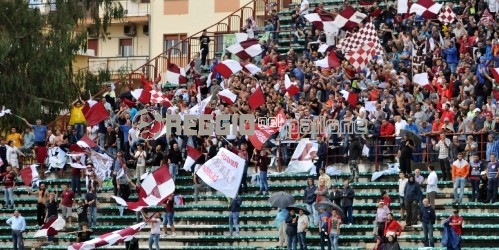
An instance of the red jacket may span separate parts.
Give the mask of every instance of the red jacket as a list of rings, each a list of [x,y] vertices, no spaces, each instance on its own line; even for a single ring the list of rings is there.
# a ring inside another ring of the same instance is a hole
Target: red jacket
[[[394,134],[395,133],[395,129],[394,125],[389,122],[385,123],[387,124],[382,124],[380,130],[380,135],[383,136],[390,136]]]
[[[385,223],[384,235],[386,236],[388,232],[395,232],[398,236],[403,230],[403,229],[401,225],[395,220],[390,221],[389,223],[388,219]]]

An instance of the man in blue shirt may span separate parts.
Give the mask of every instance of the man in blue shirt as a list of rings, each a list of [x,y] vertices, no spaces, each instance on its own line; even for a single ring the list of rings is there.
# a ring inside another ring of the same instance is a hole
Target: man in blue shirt
[[[46,142],[47,128],[44,124],[43,126],[42,123],[40,119],[37,119],[36,121],[36,125],[33,125],[28,122],[25,118],[22,118],[22,119],[25,123],[27,126],[32,128],[34,132],[34,146],[44,147]]]
[[[16,250],[24,250],[24,246],[23,233],[26,229],[26,223],[25,218],[21,216],[18,210],[14,210],[14,216],[10,218],[6,221],[7,224],[11,226],[12,231],[12,235],[13,249]]]

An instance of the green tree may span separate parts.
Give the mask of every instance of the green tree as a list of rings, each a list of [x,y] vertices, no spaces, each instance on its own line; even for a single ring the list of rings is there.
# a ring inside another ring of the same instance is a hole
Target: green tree
[[[72,65],[78,52],[86,49],[88,28],[104,39],[112,20],[124,17],[124,9],[118,1],[110,0],[85,0],[81,1],[63,0],[50,0],[51,4],[36,8],[25,0],[0,1],[0,105],[11,109],[14,114],[24,117],[31,122],[38,118],[43,119],[46,123],[54,120],[61,111],[65,110],[74,99],[81,95],[83,99],[88,99],[88,91],[95,94],[100,90],[102,82],[109,81],[110,73],[105,70],[96,75],[92,75],[86,70],[73,71]],[[0,118],[0,127],[4,128],[13,125],[21,125],[19,119],[12,116]]]

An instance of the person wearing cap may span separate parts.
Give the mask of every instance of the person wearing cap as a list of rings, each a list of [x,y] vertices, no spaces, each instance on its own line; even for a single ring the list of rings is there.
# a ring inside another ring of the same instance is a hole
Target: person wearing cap
[[[487,187],[487,202],[494,203],[496,202],[497,198],[498,183],[499,175],[498,169],[499,167],[499,163],[496,159],[496,155],[495,154],[491,154],[490,158],[490,162],[488,163],[486,171],[487,171],[487,176],[488,180]]]
[[[375,235],[379,236],[383,236],[384,234],[384,226],[387,219],[388,215],[390,212],[390,210],[383,200],[378,201],[378,206],[376,214],[374,224],[375,222],[375,229],[374,231]]]
[[[451,123],[449,118],[447,117],[446,117],[443,119],[444,123],[442,125],[441,130],[446,133],[454,133],[454,127],[453,123]]]
[[[474,111],[475,115],[472,120],[473,122],[473,128],[474,132],[479,132],[484,128],[484,124],[486,120],[486,117],[481,114],[481,110],[478,108],[476,108],[472,111]]]

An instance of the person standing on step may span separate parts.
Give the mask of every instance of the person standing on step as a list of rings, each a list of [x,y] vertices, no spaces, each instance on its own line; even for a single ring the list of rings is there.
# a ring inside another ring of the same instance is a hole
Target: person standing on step
[[[463,158],[463,153],[461,152],[457,155],[458,159],[452,164],[452,174],[453,188],[454,196],[453,203],[456,204],[461,204],[464,194],[464,188],[466,184],[466,181],[470,172],[470,166],[468,162],[464,159]],[[460,190],[458,195],[458,189]]]
[[[275,225],[278,229],[279,235],[279,245],[275,248],[286,248],[287,244],[287,240],[286,229],[287,226],[286,221],[289,216],[289,212],[288,210],[283,208],[279,208],[276,217],[274,221]]]
[[[328,221],[331,215],[330,213],[326,211],[326,207],[324,205],[320,205],[318,208],[319,212],[319,224],[318,226],[320,238],[320,242],[321,250],[323,250],[326,248],[329,250],[331,250],[331,243],[330,245],[329,228]]]
[[[202,34],[199,39],[200,39],[200,43],[201,61],[201,65],[202,67],[206,67],[207,65],[207,57],[209,53],[209,43],[211,42],[210,37],[207,36],[207,31],[206,29],[202,31]]]
[[[459,211],[456,207],[453,211],[453,215],[450,216],[447,220],[449,221],[449,225],[456,233],[459,237],[459,241],[458,248],[456,249],[461,249],[460,247],[462,232],[462,226],[464,221],[462,217],[459,215]]]
[[[11,166],[7,166],[6,168],[6,172],[0,175],[2,179],[4,186],[4,197],[5,203],[4,208],[14,208],[15,204],[14,192],[16,175]]]
[[[318,216],[317,211],[314,206],[316,204],[316,200],[317,196],[315,193],[316,189],[317,191],[317,187],[314,183],[314,179],[313,178],[309,178],[307,182],[307,186],[304,190],[304,202],[306,205],[307,210],[311,212],[311,216],[310,223],[313,227],[314,226],[318,225]]]
[[[499,167],[499,163],[496,159],[496,155],[491,153],[490,157],[490,161],[487,166],[487,175],[488,179],[487,188],[487,202],[494,203],[496,202],[497,198],[497,194],[499,177],[499,173],[498,169]]]
[[[155,212],[147,221],[150,225],[151,223],[151,228],[148,246],[150,250],[154,249],[153,248],[153,243],[155,246],[156,250],[160,250],[159,244],[159,240],[161,231],[161,223],[160,214],[159,212]]]
[[[96,225],[97,209],[97,196],[96,191],[94,185],[90,185],[89,188],[90,188],[85,196],[86,204],[87,204],[89,209],[88,213],[89,213],[88,219],[88,223],[89,227],[92,227]]]
[[[404,136],[399,148],[398,155],[399,160],[400,170],[401,171],[407,174],[411,173],[412,169],[411,168],[411,164],[413,153],[416,149],[414,142],[410,139],[407,133]]]
[[[32,193],[38,196],[37,201],[37,225],[40,227],[44,225],[44,223],[46,207],[45,205],[49,197],[49,193],[46,189],[46,187],[44,183],[40,183],[39,190],[34,193]],[[31,192],[32,191],[28,190],[28,194],[32,194]]]
[[[440,135],[440,139],[437,144],[437,142],[433,139],[432,140],[432,144],[434,149],[438,151],[438,159],[440,167],[442,171],[442,180],[444,181],[448,181],[451,177],[450,173],[451,167],[450,169],[449,154],[449,149],[451,142],[447,137],[446,139],[445,133],[441,133]]]
[[[362,146],[359,141],[354,135],[350,135],[349,138],[348,151],[348,155],[351,178],[350,176],[350,182],[358,182],[359,177],[359,173],[358,162],[361,156],[363,147]],[[347,157],[347,155],[344,156]]]
[[[129,201],[129,198],[131,194],[129,176],[128,178],[129,171],[128,166],[127,168],[125,164],[119,171],[118,169],[116,181],[117,182],[118,196],[124,200],[125,202]],[[120,216],[123,216],[125,208],[124,206],[119,206],[119,210]]]
[[[298,218],[294,210],[291,209],[289,212],[289,216],[286,220],[287,227],[286,225],[287,245],[287,250],[296,250],[297,248],[297,230]]]
[[[164,233],[164,237],[168,237],[168,234],[167,230],[169,225],[171,228],[172,233],[171,235],[172,237],[176,236],[174,222],[174,213],[175,215],[174,208],[174,201],[173,199],[174,195],[170,194],[167,198],[163,205],[165,210],[164,218],[163,221]]]
[[[262,195],[265,190],[265,195],[269,195],[269,188],[267,178],[268,167],[270,163],[270,160],[268,156],[269,152],[266,148],[261,150],[259,155],[258,156],[257,151],[258,150],[254,149],[254,155],[256,155],[257,159],[252,162],[255,163],[257,168],[257,174],[259,170],[260,186],[260,187],[258,195]]]
[[[324,180],[325,186],[328,188],[332,187],[331,186],[331,180],[329,175],[327,174],[326,173],[324,168],[323,167],[319,169],[319,173],[318,180],[320,181],[321,179]]]
[[[387,219],[385,223],[384,230],[383,238],[384,238],[386,242],[386,239],[389,235],[393,235],[400,236],[403,230],[403,229],[399,222],[395,220],[392,213],[389,213],[387,217]]]
[[[405,178],[405,173],[401,171],[402,172],[399,172],[398,188],[399,194],[400,213],[400,220],[404,220],[405,216],[405,197],[404,199],[405,192],[405,188],[409,179]]]
[[[435,204],[436,194],[438,190],[438,178],[434,165],[428,165],[428,171],[430,172],[428,177],[427,179],[426,198],[428,198],[429,202],[433,209],[434,207],[435,209]]]
[[[58,216],[58,212],[57,212],[59,205],[56,200],[58,195],[56,190],[56,193],[50,193],[49,195],[49,199],[46,205],[46,209],[45,222],[46,222],[54,217],[56,217]],[[53,242],[54,238],[53,236],[48,236],[47,239],[49,242]]]
[[[88,222],[88,207],[89,205],[85,203],[83,199],[82,199],[78,201],[78,206],[76,209],[76,211],[78,219],[79,226],[82,227],[83,224],[87,224]]]
[[[242,204],[242,200],[240,196],[236,194],[236,197],[230,200],[229,209],[229,236],[232,237],[233,235],[233,231],[235,231],[236,237],[239,237],[240,233],[239,222],[240,209]]]
[[[24,243],[23,234],[26,229],[26,222],[25,218],[21,216],[18,210],[15,210],[13,216],[6,221],[6,223],[10,226],[12,231],[12,235],[13,249],[16,250],[24,250]]]
[[[136,167],[135,176],[138,180],[145,172],[146,162],[147,157],[147,153],[144,149],[144,145],[142,144],[138,144],[137,146],[137,150],[136,150],[134,155],[133,156],[134,159],[136,159]],[[172,173],[172,177],[174,181],[175,179],[175,178]]]
[[[345,216],[343,219],[343,223],[346,224],[352,225],[353,223],[353,204],[355,195],[355,191],[353,189],[349,184],[349,180],[345,180],[342,192],[342,197],[341,206],[343,210],[343,212]]]
[[[69,188],[67,184],[63,185],[63,190],[61,194],[61,200],[59,205],[62,213],[63,218],[69,223],[69,227],[73,226],[72,225],[72,209],[75,203],[75,193],[71,190]]]
[[[90,240],[90,237],[93,232],[93,230],[89,228],[88,224],[86,223],[82,223],[81,225],[81,229],[77,234],[77,243],[82,243],[86,241]]]
[[[168,155],[168,165],[169,171],[174,182],[175,182],[179,167],[181,165],[182,161],[182,153],[179,148],[179,145],[175,142],[172,146],[172,150],[169,150]]]
[[[409,175],[408,181],[404,191],[404,197],[405,209],[407,214],[406,221],[406,226],[411,226],[417,224],[417,218],[419,213],[419,209],[418,205],[422,194],[421,189],[419,185],[415,180],[414,175]]]
[[[424,246],[427,247],[434,247],[434,239],[433,237],[434,225],[436,221],[436,216],[434,208],[431,205],[428,198],[424,198],[426,199],[423,199],[423,206],[421,210],[420,211],[420,219],[422,223],[424,235]]]
[[[477,202],[478,200],[480,189],[479,190],[481,176],[481,172],[484,171],[484,164],[480,161],[478,153],[475,153],[472,157],[471,161],[470,162],[470,171],[469,180],[471,184],[472,188],[472,193],[471,202]]]
[[[384,234],[384,226],[387,219],[388,215],[390,212],[390,211],[387,205],[381,200],[382,201],[379,201],[375,219],[375,232],[376,236],[383,236]]]
[[[332,250],[339,250],[338,242],[340,233],[340,229],[342,222],[342,218],[338,215],[336,210],[334,209],[333,208],[331,215],[328,220],[328,228],[329,236],[331,247]]]
[[[309,225],[309,220],[308,216],[304,214],[304,210],[303,209],[299,209],[299,214],[298,218],[297,231],[298,245],[300,246],[300,250],[307,250],[306,233],[307,229]]]

